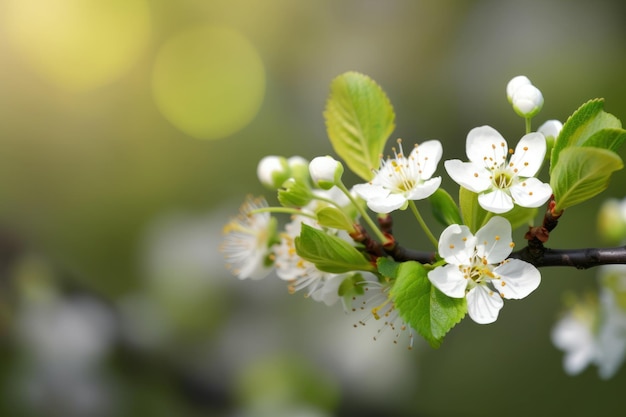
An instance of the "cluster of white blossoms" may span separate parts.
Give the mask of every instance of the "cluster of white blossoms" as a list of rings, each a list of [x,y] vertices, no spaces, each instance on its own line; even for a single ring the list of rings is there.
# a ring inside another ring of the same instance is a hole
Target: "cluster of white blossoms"
[[[279,278],[286,281],[290,292],[303,291],[306,296],[329,305],[341,300],[353,303],[355,296],[363,296],[356,305],[372,311],[370,317],[384,320],[383,329],[394,329],[397,335],[406,330],[413,334],[397,310],[390,289],[394,283],[380,273],[374,281],[361,278],[363,273],[375,272],[375,267],[347,273],[332,273],[319,270],[314,262],[302,258],[298,252],[297,243],[304,224],[324,233],[344,240],[363,253],[367,263],[375,264],[376,257],[386,255],[368,253],[362,242],[353,240],[358,222],[364,220],[384,247],[386,237],[365,213],[363,203],[372,211],[381,215],[410,207],[423,224],[413,201],[430,198],[441,186],[442,178],[435,175],[444,151],[439,140],[428,140],[414,146],[408,155],[404,153],[402,141],[398,140],[397,148],[393,148],[393,157],[382,159],[371,180],[348,189],[342,184],[343,164],[330,156],[319,156],[309,162],[300,157],[285,158],[277,156],[263,158],[257,168],[258,179],[267,187],[278,192],[278,199],[283,207],[268,207],[264,200],[247,200],[238,217],[226,225],[223,249],[227,262],[239,278],[261,279],[273,268]],[[540,272],[532,264],[516,259],[509,259],[513,249],[511,223],[501,216],[517,206],[534,208],[546,204],[552,193],[551,186],[536,178],[548,150],[547,140],[554,141],[563,125],[556,121],[549,121],[536,131],[523,136],[513,151],[500,133],[490,126],[477,127],[468,133],[466,143],[467,163],[457,159],[444,161],[445,170],[456,183],[477,195],[477,201],[487,213],[488,222],[474,234],[466,224],[451,224],[442,232],[437,245],[439,260],[429,268],[428,279],[442,293],[451,298],[466,298],[468,315],[477,323],[493,323],[497,318],[504,299],[519,299],[527,296],[540,285]],[[515,77],[507,87],[507,95],[516,112],[527,119],[535,115],[544,103],[541,94],[525,77]],[[292,214],[282,233],[276,231],[276,222],[270,212]],[[320,212],[332,208],[332,221],[320,221]],[[345,288],[357,288],[351,295]]]

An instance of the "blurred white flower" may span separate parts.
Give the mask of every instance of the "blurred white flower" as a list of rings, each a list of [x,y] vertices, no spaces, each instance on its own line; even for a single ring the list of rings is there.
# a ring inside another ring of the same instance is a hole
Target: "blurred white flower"
[[[392,282],[388,281],[379,282],[374,276],[363,282],[364,295],[353,303],[352,311],[367,311],[366,315],[353,327],[364,326],[372,319],[376,320],[380,325],[373,339],[377,340],[386,333],[390,333],[394,344],[398,344],[402,337],[408,338],[407,348],[412,350],[414,343],[415,330],[401,318],[398,311],[395,307],[394,300],[390,293],[392,286]]]
[[[254,210],[265,208],[268,206],[264,198],[253,198],[249,196],[240,209],[239,215],[226,225],[223,230],[224,236],[223,244],[220,248],[224,255],[227,266],[239,279],[261,279],[268,275],[271,270],[269,259],[269,248],[273,243],[275,228],[275,219],[267,212],[250,213]]]
[[[271,155],[262,158],[257,165],[257,175],[260,182],[269,189],[278,189],[283,183],[286,180],[290,177],[290,170],[288,161],[284,157]]]
[[[551,335],[553,344],[565,352],[563,360],[564,370],[570,375],[575,375],[583,371],[589,364],[597,365],[599,377],[607,380],[616,374],[626,358],[626,265],[613,265],[600,268],[600,288],[598,297],[594,298],[590,296],[574,304],[553,327]]]
[[[302,223],[319,228],[314,220],[305,216],[296,216],[285,227],[285,232],[280,235],[280,243],[274,250],[276,274],[282,279],[288,282],[289,293],[305,290],[307,296],[319,302],[323,302],[327,305],[334,305],[339,299],[338,288],[346,274],[334,274],[318,270],[313,263],[301,258],[296,252],[294,240],[300,233]]]

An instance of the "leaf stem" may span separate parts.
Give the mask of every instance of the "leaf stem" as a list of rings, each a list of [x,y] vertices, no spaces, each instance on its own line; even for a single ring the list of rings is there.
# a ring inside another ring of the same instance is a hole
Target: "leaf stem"
[[[281,213],[290,214],[308,217],[316,220],[316,216],[313,214],[305,212],[299,209],[284,207],[264,207],[248,211],[247,214],[251,215],[252,214],[267,212],[274,213]]]
[[[409,205],[418,222],[427,236],[434,246],[436,248],[438,248],[438,240],[434,236],[424,221],[414,201],[409,199]]]
[[[348,198],[358,211],[363,219],[368,225],[373,232],[380,241],[383,245],[388,240],[382,232],[374,222],[369,216],[368,214],[356,200],[345,186],[340,180],[336,185]]]

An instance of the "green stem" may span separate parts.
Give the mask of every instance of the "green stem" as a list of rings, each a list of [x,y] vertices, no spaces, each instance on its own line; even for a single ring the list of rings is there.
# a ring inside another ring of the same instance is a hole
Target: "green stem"
[[[265,212],[276,213],[283,213],[296,215],[308,217],[316,220],[316,215],[304,212],[298,209],[285,207],[264,207],[246,212],[249,214],[253,214]]]
[[[409,200],[409,205],[418,222],[435,248],[438,248],[438,240],[434,236],[424,221],[415,204],[414,200]]]
[[[531,119],[533,118],[525,118],[525,128],[526,134],[532,133],[530,132],[532,131],[531,124]]]
[[[380,241],[381,243],[385,244],[387,241],[387,239],[382,232],[374,222],[369,216],[368,214],[355,199],[350,192],[340,180],[336,185],[349,199],[361,215],[363,219],[368,225]]]

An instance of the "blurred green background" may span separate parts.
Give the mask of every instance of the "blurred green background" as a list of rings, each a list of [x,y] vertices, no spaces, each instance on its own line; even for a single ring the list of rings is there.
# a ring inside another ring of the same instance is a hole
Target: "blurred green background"
[[[562,121],[587,99],[604,97],[607,111],[626,121],[626,5],[620,1],[531,0],[527,1],[137,0],[0,0],[0,333],[0,416],[365,416],[616,415],[623,406],[626,369],[607,382],[599,379],[593,367],[575,378],[564,375],[561,354],[550,343],[550,331],[560,311],[563,291],[595,289],[595,270],[543,269],[541,288],[525,300],[508,302],[495,325],[481,326],[466,320],[454,328],[438,351],[420,341],[412,352],[387,340],[371,341],[376,327],[352,328],[360,318],[289,293],[274,275],[262,281],[240,281],[228,274],[218,251],[222,226],[233,216],[247,193],[266,193],[256,179],[256,163],[267,154],[308,157],[331,153],[322,115],[330,81],[344,71],[355,70],[371,76],[385,89],[395,108],[397,127],[392,139],[402,137],[407,144],[437,137],[444,143],[444,159],[464,158],[465,137],[470,128],[489,123],[515,144],[523,132],[523,123],[506,102],[505,85],[515,75],[525,74],[543,93],[546,103],[534,123],[556,118]],[[623,197],[626,177],[622,171],[601,197],[568,211],[550,241],[552,247],[571,248],[603,245],[596,231],[597,211],[604,197]],[[395,216],[399,241],[410,246],[427,245],[404,212]],[[444,179],[452,194],[456,186]]]

